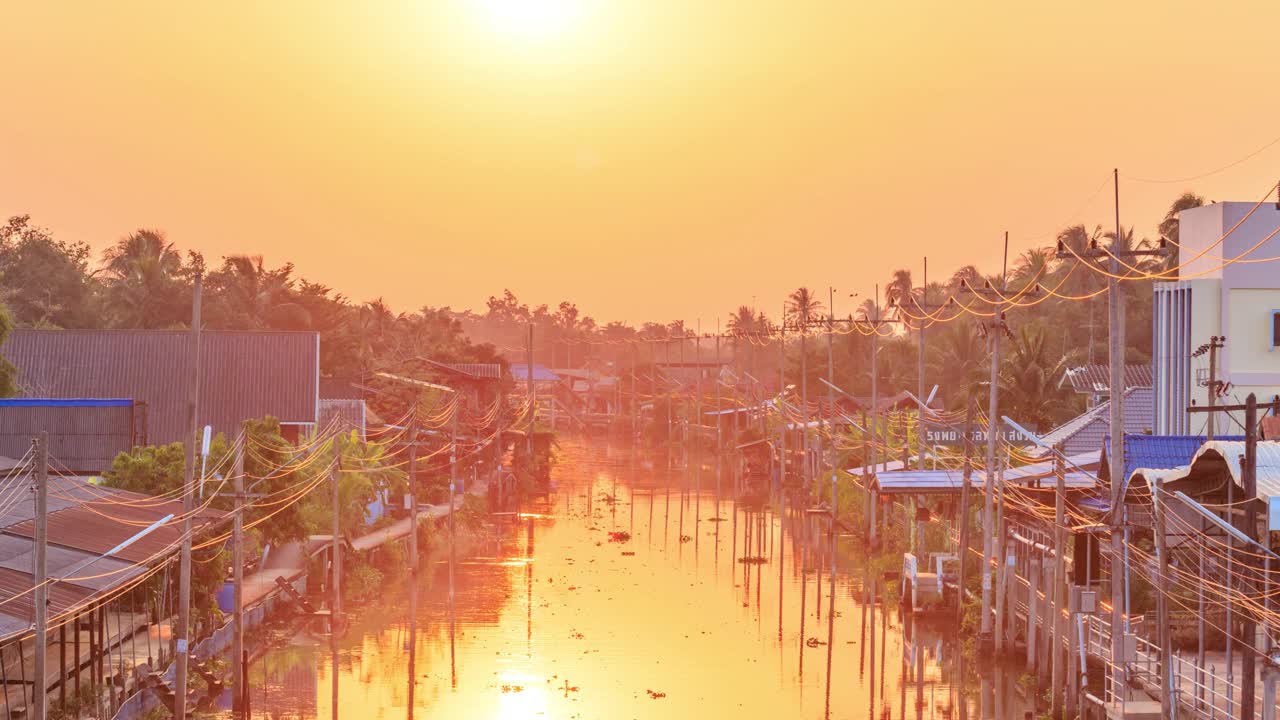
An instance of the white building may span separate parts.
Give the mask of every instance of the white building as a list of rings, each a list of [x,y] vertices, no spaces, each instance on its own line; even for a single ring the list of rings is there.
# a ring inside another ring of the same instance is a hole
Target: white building
[[[1218,358],[1218,379],[1230,384],[1222,402],[1242,402],[1249,393],[1256,393],[1261,403],[1280,392],[1280,264],[1266,261],[1280,257],[1280,211],[1274,203],[1221,202],[1180,213],[1180,267],[1177,280],[1154,283],[1153,384],[1155,403],[1155,433],[1163,435],[1204,434],[1207,416],[1185,412],[1188,404],[1206,404],[1209,363],[1208,353],[1193,357],[1196,350],[1216,335],[1227,338]],[[1219,432],[1239,431],[1229,420],[1218,419]]]

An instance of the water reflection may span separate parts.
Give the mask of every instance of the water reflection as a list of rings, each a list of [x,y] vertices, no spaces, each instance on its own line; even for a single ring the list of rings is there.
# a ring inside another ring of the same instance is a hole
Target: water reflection
[[[624,449],[568,443],[556,469],[554,492],[501,521],[491,538],[451,563],[447,554],[425,564],[418,583],[389,588],[378,606],[353,612],[351,630],[332,655],[324,642],[300,635],[287,648],[269,651],[250,669],[255,717],[328,718],[335,707],[342,718],[1004,718],[1006,709],[1020,717],[1022,706],[1013,683],[993,674],[982,682],[967,677],[949,627],[901,622],[896,607],[884,607],[883,586],[854,552],[854,541],[834,535],[824,515],[733,503],[733,492],[722,493],[720,472],[715,485],[704,490],[699,472],[667,472]],[[724,487],[739,489],[739,480],[725,471]],[[320,688],[336,688],[337,701]]]

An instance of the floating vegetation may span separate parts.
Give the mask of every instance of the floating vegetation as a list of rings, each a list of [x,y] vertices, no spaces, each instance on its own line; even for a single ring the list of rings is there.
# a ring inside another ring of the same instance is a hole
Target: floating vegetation
[[[609,542],[621,543],[625,543],[631,540],[631,534],[626,531],[612,531],[608,533],[608,538]]]
[[[768,558],[761,556],[745,556],[738,559],[738,562],[744,564],[749,564],[758,565],[768,563]]]
[[[623,556],[635,556],[637,552],[633,551],[624,551],[620,553]]]
[[[502,693],[516,693],[524,691],[524,687],[519,685],[502,685]]]
[[[646,692],[651,699],[660,699],[666,697],[666,693],[664,692],[647,689]]]
[[[809,637],[806,641],[806,645],[811,648],[815,648],[827,644],[826,642],[822,641],[815,637]]]
[[[679,539],[680,543],[686,543],[691,541],[692,537],[688,535],[681,535]]]

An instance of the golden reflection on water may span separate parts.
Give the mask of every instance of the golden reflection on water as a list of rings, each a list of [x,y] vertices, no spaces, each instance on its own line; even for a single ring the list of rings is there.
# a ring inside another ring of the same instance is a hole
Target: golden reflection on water
[[[748,513],[728,500],[732,483],[725,474],[718,503],[713,469],[692,478],[632,473],[623,456],[610,458],[602,447],[570,444],[556,470],[556,492],[517,515],[507,515],[495,538],[456,563],[456,633],[451,644],[447,562],[425,566],[418,602],[415,706],[409,711],[407,588],[387,587],[384,601],[360,611],[339,651],[339,718],[453,718],[507,720],[542,718],[651,718],[701,720],[709,718],[957,718],[952,665],[939,663],[939,655],[952,653],[941,633],[920,632],[918,645],[907,639],[895,610],[862,612],[862,570],[842,552],[832,605],[827,555],[801,547],[774,514]],[[326,645],[301,637],[293,647],[269,652],[253,669],[255,718],[331,718],[332,661]],[[1012,697],[1006,713],[988,704],[983,716],[1012,717]],[[630,532],[629,542],[611,542],[609,532]],[[764,557],[759,565],[738,562],[745,554]],[[797,572],[803,558],[810,572]]]

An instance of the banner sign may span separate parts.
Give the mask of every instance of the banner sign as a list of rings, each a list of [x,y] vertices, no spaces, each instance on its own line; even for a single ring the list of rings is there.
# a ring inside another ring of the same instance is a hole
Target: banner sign
[[[953,426],[931,425],[925,428],[925,443],[929,445],[950,446],[963,446],[966,434],[964,426],[957,425]],[[1026,439],[1017,431],[1010,427],[1001,425],[997,430],[997,437],[1001,440],[1016,444],[1023,444],[1027,443]],[[986,446],[988,435],[986,428],[974,426],[969,429],[967,434],[974,447]]]

